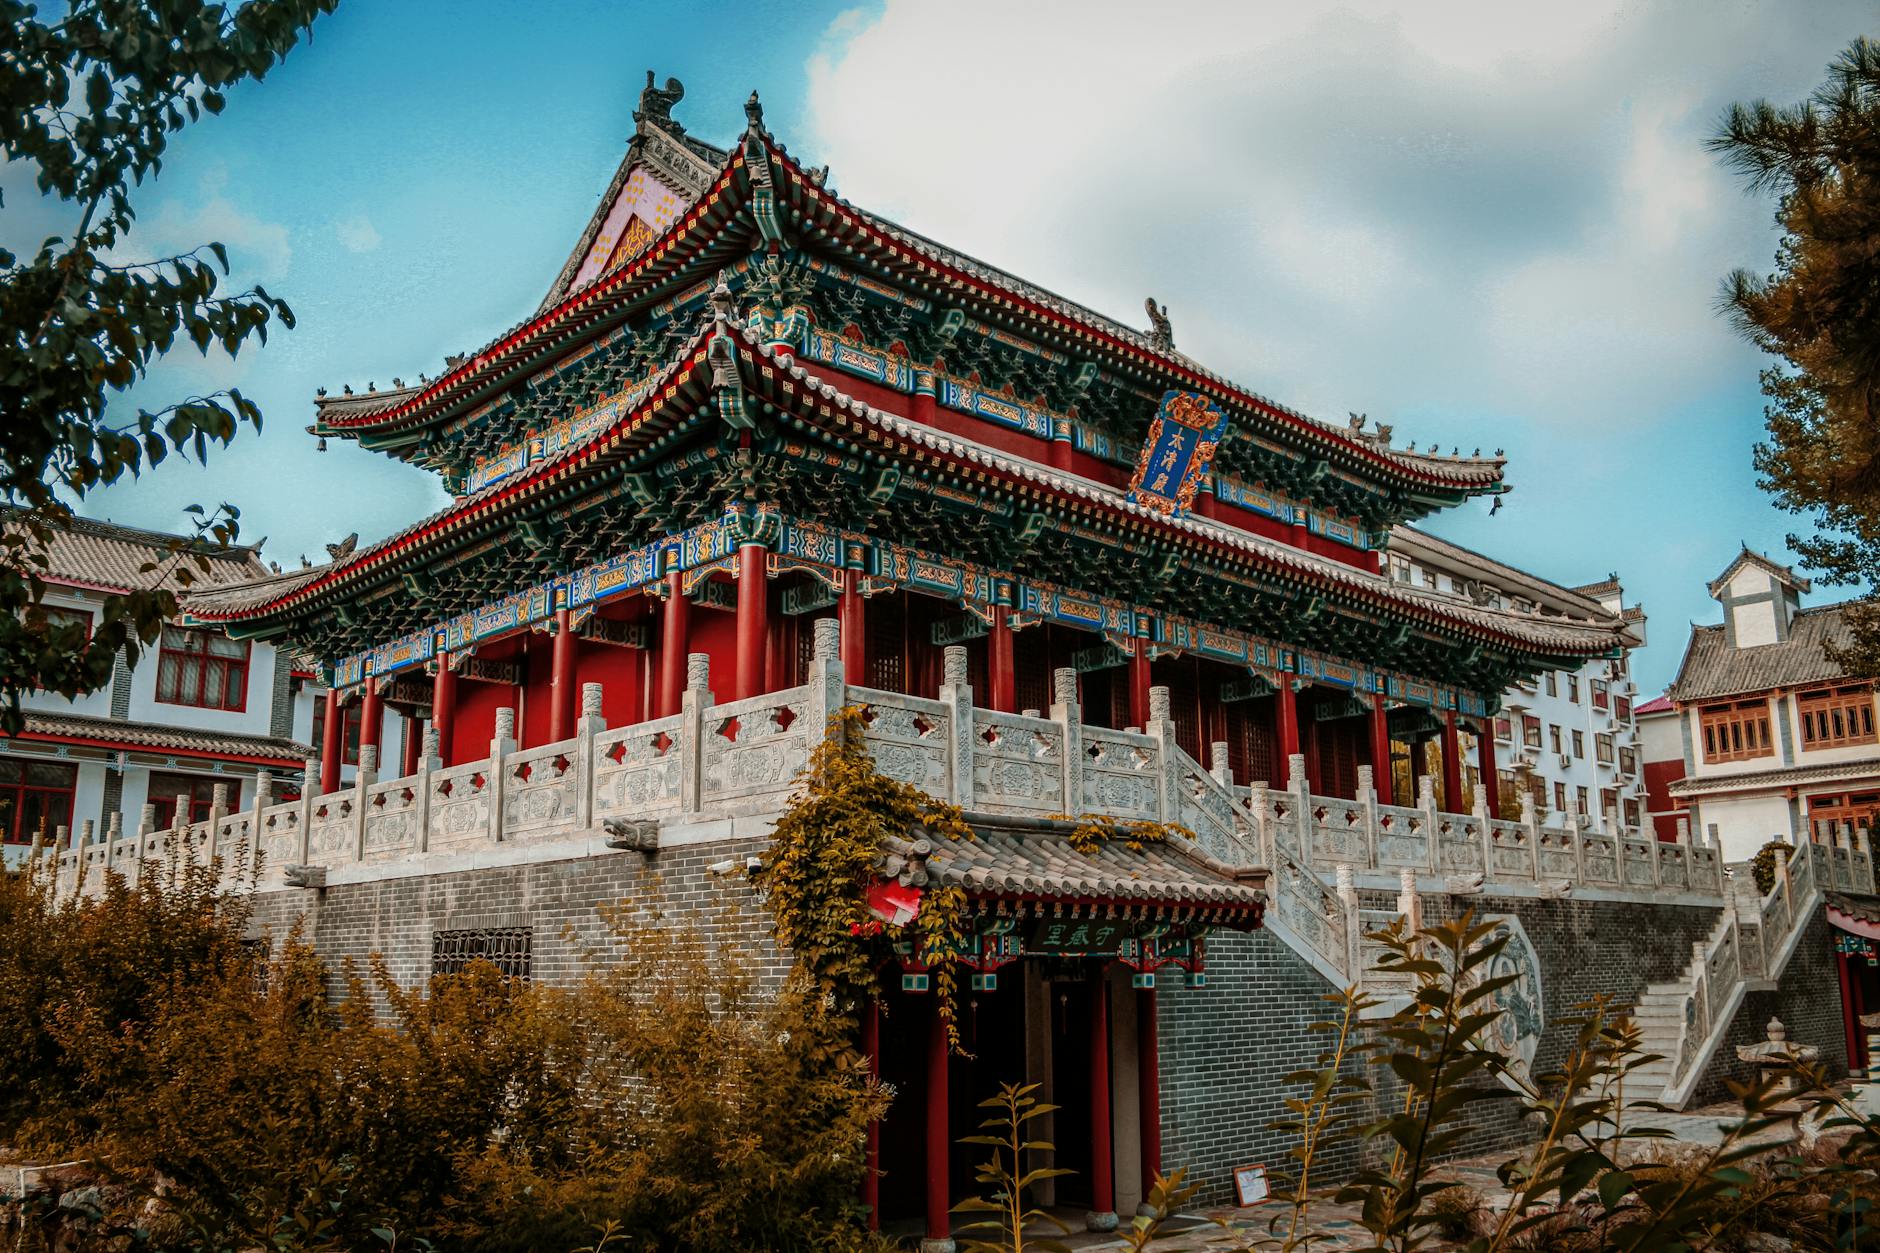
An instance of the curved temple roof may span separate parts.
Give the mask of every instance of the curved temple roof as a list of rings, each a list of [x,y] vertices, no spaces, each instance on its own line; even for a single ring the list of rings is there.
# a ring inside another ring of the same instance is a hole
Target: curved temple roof
[[[547,305],[538,313],[423,386],[321,399],[316,433],[356,436],[422,426],[453,416],[573,348],[658,293],[720,268],[711,255],[723,229],[740,220],[754,234],[754,189],[799,233],[810,233],[951,300],[974,302],[989,315],[1068,344],[1169,386],[1188,386],[1205,392],[1274,433],[1357,468],[1416,487],[1477,493],[1501,488],[1502,457],[1442,456],[1392,448],[1377,434],[1329,425],[1233,383],[1156,339],[848,203],[827,190],[819,176],[806,172],[758,125],[725,155],[717,176],[682,215],[632,261]]]
[[[1434,628],[1538,655],[1600,656],[1619,645],[1622,621],[1574,621],[1479,607],[1397,584],[1386,577],[1193,515],[1174,519],[1134,502],[1115,488],[875,409],[763,346],[739,323],[722,317],[687,343],[678,360],[654,380],[640,404],[587,442],[563,450],[518,479],[491,485],[406,529],[336,562],[236,587],[205,591],[187,598],[186,608],[195,619],[217,621],[268,618],[305,606],[340,599],[362,585],[367,575],[397,558],[415,556],[435,540],[508,511],[544,489],[590,469],[602,454],[667,428],[679,399],[702,401],[719,383],[708,363],[710,340],[725,336],[736,349],[739,381],[781,406],[820,423],[856,424],[897,442],[903,451],[945,460],[963,471],[993,476],[1015,490],[1050,498],[1062,506],[1123,518],[1135,530],[1207,549],[1262,572],[1315,587],[1351,605],[1380,609]]]

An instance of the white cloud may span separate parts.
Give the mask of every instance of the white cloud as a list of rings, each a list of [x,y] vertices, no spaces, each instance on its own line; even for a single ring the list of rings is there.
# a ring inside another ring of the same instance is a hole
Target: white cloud
[[[137,224],[117,252],[137,260],[183,253],[211,242],[221,242],[229,253],[230,271],[227,282],[240,288],[255,283],[273,283],[285,276],[291,267],[293,252],[286,226],[255,216],[226,195],[227,171],[217,166],[202,177],[195,197],[176,196],[164,199],[160,211]]]
[[[1804,92],[1836,44],[1791,28],[1784,7],[1623,6],[1612,1],[1537,8],[1491,0],[1351,4],[1043,2],[889,0],[877,15],[843,14],[809,65],[811,135],[797,145],[854,201],[1133,323],[1148,292],[1168,303],[1181,347],[1255,388],[1325,416],[1349,410],[1495,413],[1556,424],[1649,422],[1743,363],[1743,348],[1711,309],[1721,274],[1767,255],[1764,211],[1750,205],[1702,146],[1724,102],[1793,81]]]
[[[334,229],[341,246],[351,253],[360,254],[372,252],[379,247],[383,239],[366,214],[360,212],[336,223]]]

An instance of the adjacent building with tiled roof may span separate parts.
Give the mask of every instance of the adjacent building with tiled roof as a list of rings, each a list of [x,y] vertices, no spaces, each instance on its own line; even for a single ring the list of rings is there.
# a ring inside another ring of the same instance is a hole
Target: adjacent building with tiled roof
[[[1715,831],[1731,859],[1748,857],[1771,838],[1849,841],[1867,830],[1880,810],[1880,739],[1873,683],[1849,679],[1830,652],[1849,638],[1844,603],[1803,608],[1799,599],[1811,586],[1790,567],[1744,548],[1706,588],[1724,612],[1721,624],[1694,626],[1676,678],[1666,693],[1672,713],[1658,716],[1677,730],[1682,768],[1665,786],[1671,814],[1686,817],[1697,832]]]
[[[1500,791],[1510,800],[1526,793],[1549,822],[1584,825],[1612,832],[1636,833],[1644,828],[1643,793],[1629,662],[1630,650],[1644,645],[1646,622],[1642,608],[1624,605],[1624,590],[1618,575],[1573,588],[1557,584],[1415,527],[1394,527],[1384,566],[1393,583],[1489,610],[1518,612],[1567,630],[1594,627],[1612,632],[1622,644],[1616,656],[1595,657],[1525,678],[1502,693],[1493,749]],[[1394,766],[1401,772],[1429,769],[1414,757],[1427,749],[1413,745],[1411,761]],[[1471,787],[1479,771],[1470,770],[1465,778]]]
[[[70,699],[48,692],[25,696],[23,732],[0,740],[0,838],[10,859],[16,859],[41,831],[49,838],[90,827],[100,839],[115,819],[130,833],[146,815],[158,827],[170,825],[181,795],[196,818],[205,817],[219,789],[231,811],[254,802],[257,773],[270,771],[277,800],[298,787],[313,734],[315,691],[303,666],[297,675],[294,655],[270,642],[236,640],[220,629],[176,623],[163,628],[160,639],[132,662],[121,653],[110,683],[96,692]],[[95,623],[111,595],[162,585],[185,591],[181,570],[189,574],[188,588],[208,591],[276,577],[252,546],[230,546],[83,517],[50,531],[42,613],[61,622]],[[0,514],[0,528],[20,528],[18,514]]]

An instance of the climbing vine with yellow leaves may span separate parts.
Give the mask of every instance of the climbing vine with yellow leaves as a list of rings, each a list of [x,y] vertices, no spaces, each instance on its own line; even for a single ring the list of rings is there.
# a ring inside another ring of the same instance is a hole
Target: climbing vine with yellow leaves
[[[773,836],[750,877],[764,895],[772,916],[774,938],[792,956],[807,1002],[824,1006],[825,1039],[819,1044],[834,1056],[852,1049],[864,1006],[877,994],[877,966],[891,955],[896,941],[910,945],[917,960],[926,965],[952,1047],[958,1050],[956,958],[966,946],[966,895],[959,887],[928,885],[917,916],[901,928],[883,922],[868,908],[867,891],[880,877],[879,867],[890,837],[969,840],[973,837],[960,809],[879,771],[866,744],[862,709],[850,706],[831,717],[827,735],[813,753],[795,795],[778,820]]]
[[[1166,843],[1181,839],[1193,842],[1196,838],[1194,831],[1178,823],[1133,819],[1120,819],[1098,814],[1085,813],[1074,817],[1069,815],[1052,815],[1057,820],[1074,824],[1066,839],[1074,850],[1086,856],[1093,855],[1106,843],[1120,843],[1131,851],[1140,852],[1146,845]]]

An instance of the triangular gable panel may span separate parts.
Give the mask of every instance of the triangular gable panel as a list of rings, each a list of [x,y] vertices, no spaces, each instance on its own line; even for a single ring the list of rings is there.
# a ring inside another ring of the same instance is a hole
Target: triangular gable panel
[[[681,215],[690,199],[668,185],[643,164],[634,167],[604,217],[567,289],[578,289],[631,259]]]

